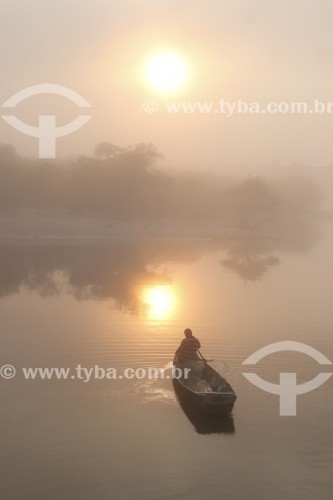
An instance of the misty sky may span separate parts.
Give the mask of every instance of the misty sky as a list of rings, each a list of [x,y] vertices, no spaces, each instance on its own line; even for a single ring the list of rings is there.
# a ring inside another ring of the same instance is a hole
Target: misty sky
[[[89,123],[75,133],[57,141],[57,157],[92,153],[94,145],[102,140],[122,145],[152,141],[165,155],[164,165],[174,168],[201,168],[243,165],[270,165],[273,161],[286,165],[297,162],[322,166],[332,163],[333,157],[331,134],[333,115],[239,115],[228,118],[219,114],[168,115],[162,106],[164,100],[218,102],[222,99],[266,102],[275,101],[333,101],[332,74],[333,33],[332,28],[333,4],[328,0],[257,0],[181,0],[125,0],[121,1],[39,0],[2,0],[0,9],[1,37],[0,52],[2,72],[0,87],[0,104],[25,87],[44,82],[64,85],[76,91],[91,103],[93,116]],[[177,51],[184,57],[190,70],[186,86],[176,94],[166,97],[149,87],[142,77],[144,61],[159,50]],[[39,114],[57,114],[60,125],[72,120],[80,113],[74,104],[62,98],[40,96],[21,103],[13,113],[24,121],[37,125]],[[31,156],[38,155],[37,140],[19,133],[0,119],[0,142],[13,144],[21,154]],[[163,108],[154,114],[144,113],[142,106],[147,98],[157,98]]]

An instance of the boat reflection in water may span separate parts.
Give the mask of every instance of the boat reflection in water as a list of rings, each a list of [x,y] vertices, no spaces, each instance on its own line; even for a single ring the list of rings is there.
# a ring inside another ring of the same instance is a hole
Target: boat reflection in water
[[[174,378],[173,380],[173,385],[176,396],[180,406],[190,422],[194,427],[197,433],[202,434],[235,434],[234,420],[231,414],[213,414],[205,412],[196,406],[184,393]]]

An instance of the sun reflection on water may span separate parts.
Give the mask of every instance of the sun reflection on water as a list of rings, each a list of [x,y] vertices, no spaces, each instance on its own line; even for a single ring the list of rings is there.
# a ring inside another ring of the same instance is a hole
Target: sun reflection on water
[[[147,307],[148,312],[151,319],[167,319],[171,316],[176,304],[176,299],[175,292],[172,285],[157,285],[143,288],[143,302]]]

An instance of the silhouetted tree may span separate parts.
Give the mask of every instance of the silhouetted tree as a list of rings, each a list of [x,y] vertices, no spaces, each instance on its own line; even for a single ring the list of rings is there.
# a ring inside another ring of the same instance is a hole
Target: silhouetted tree
[[[115,145],[111,144],[108,142],[103,142],[101,143],[100,143],[95,146],[94,155],[96,158],[104,160],[108,160],[120,154],[125,151],[125,149]]]
[[[105,142],[96,145],[94,157],[81,157],[74,162],[64,165],[56,161],[21,158],[10,145],[0,145],[0,207],[4,210],[10,209],[61,210],[73,211],[88,214],[107,214],[117,216],[161,216],[176,219],[190,220],[204,223],[208,221],[240,228],[251,231],[264,228],[274,220],[296,216],[308,217],[320,207],[323,193],[311,179],[297,177],[269,180],[257,177],[239,180],[231,179],[205,172],[171,174],[155,167],[157,163],[162,157],[156,146],[150,143],[143,143],[122,147]]]
[[[276,215],[276,210],[279,203],[279,200],[274,191],[267,181],[257,177],[253,177],[242,181],[228,191],[227,195],[229,199],[229,205],[231,208],[232,217],[235,217],[236,224],[245,229],[252,229],[257,226],[262,222]]]

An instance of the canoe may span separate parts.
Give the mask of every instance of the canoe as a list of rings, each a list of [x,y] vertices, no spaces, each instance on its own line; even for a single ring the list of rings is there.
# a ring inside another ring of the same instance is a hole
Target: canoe
[[[214,434],[228,434],[232,435],[236,432],[232,413],[226,413],[210,412],[204,411],[198,408],[197,405],[192,402],[191,398],[186,397],[181,389],[179,388],[180,384],[173,379],[172,381],[174,390],[180,407],[193,427],[196,432],[203,435]]]
[[[229,414],[233,409],[237,397],[235,392],[225,378],[220,374],[206,362],[199,360],[180,361],[176,356],[173,363],[174,369],[178,368],[183,371],[181,377],[173,376],[174,383],[178,388],[182,395],[192,401],[197,407],[206,412],[211,413]],[[186,367],[191,369],[186,378],[184,369]],[[174,371],[175,375],[179,375],[175,369]]]

